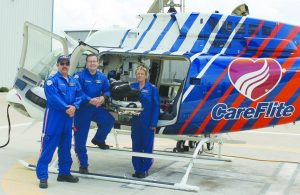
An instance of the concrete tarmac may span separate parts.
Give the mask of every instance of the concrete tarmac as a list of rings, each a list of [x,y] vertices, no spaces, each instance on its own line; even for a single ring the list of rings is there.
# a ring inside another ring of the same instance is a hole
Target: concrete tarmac
[[[185,194],[241,194],[245,195],[266,194],[283,194],[296,195],[300,194],[300,123],[285,125],[252,131],[225,134],[224,138],[231,140],[241,140],[247,143],[223,143],[222,152],[225,158],[230,158],[233,162],[205,161],[194,165],[187,183],[201,188],[198,192],[188,192],[140,185],[81,178],[79,183],[73,184],[56,181],[57,174],[49,174],[49,189],[39,189],[35,172],[27,169],[18,163],[19,159],[35,164],[39,156],[41,129],[42,124],[40,122],[32,124],[33,120],[20,114],[10,107],[10,114],[12,127],[11,132],[11,141],[7,147],[0,149],[0,194],[10,195],[69,194],[75,195],[84,194],[123,194],[127,195],[148,194],[180,195]],[[133,169],[131,163],[131,156],[112,155],[105,151],[92,149],[89,153],[90,172],[132,178]],[[155,159],[154,164],[147,179],[168,182],[179,182],[184,174],[188,163],[168,160]],[[8,129],[7,125],[5,93],[0,93],[0,146],[6,142]],[[171,151],[176,144],[174,140],[155,138],[155,150]],[[131,146],[130,136],[119,135],[120,146],[127,148]],[[78,162],[72,150],[73,165],[72,170],[78,171]],[[110,145],[114,145],[114,137],[110,134],[107,141]],[[93,135],[96,131],[90,131],[88,146]],[[214,146],[213,154],[218,152],[218,145]],[[192,151],[186,153],[192,154]]]

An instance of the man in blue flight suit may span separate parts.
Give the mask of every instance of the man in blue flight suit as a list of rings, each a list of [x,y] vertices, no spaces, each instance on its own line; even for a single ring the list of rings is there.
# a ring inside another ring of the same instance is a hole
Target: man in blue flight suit
[[[37,164],[36,171],[37,176],[40,181],[39,186],[41,188],[48,188],[47,178],[48,180],[48,166],[51,161],[57,146],[58,146],[58,159],[59,173],[56,181],[64,181],[73,183],[77,183],[80,179],[70,174],[70,170],[72,162],[71,154],[72,128],[75,110],[78,109],[81,102],[81,87],[77,80],[67,74],[70,68],[70,62],[68,56],[63,55],[58,58],[57,63],[58,72],[54,75],[48,78],[45,82],[44,89],[47,100],[47,105],[44,116],[43,127],[41,142],[40,156]]]
[[[135,71],[137,82],[130,84],[132,88],[140,90],[141,94],[139,99],[143,106],[143,110],[141,114],[137,117],[132,117],[132,130],[131,134],[132,142],[132,151],[137,152],[152,153],[153,151],[154,137],[159,116],[160,112],[160,103],[159,94],[157,88],[147,81],[149,74],[148,68],[143,65],[139,65]],[[154,160],[150,158],[137,157],[133,156],[132,161],[135,172],[132,176],[139,178],[144,178],[148,176],[148,172]]]
[[[109,149],[109,147],[105,142],[107,136],[114,124],[114,120],[113,116],[106,111],[102,106],[110,95],[110,87],[109,82],[106,76],[98,70],[99,65],[100,62],[95,54],[91,54],[86,57],[86,67],[83,71],[79,72],[74,76],[79,82],[81,84],[83,96],[83,101],[79,110],[76,111],[75,116],[75,126],[77,130],[74,135],[75,141],[75,151],[78,158],[79,164],[79,171],[82,175],[88,173],[88,158],[87,154],[86,145],[87,139],[91,121],[96,122],[98,127],[97,131],[94,137],[91,142],[95,145],[102,149]]]

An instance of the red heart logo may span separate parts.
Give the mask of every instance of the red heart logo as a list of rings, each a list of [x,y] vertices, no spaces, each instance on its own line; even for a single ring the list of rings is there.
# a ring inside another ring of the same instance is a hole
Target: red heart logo
[[[247,58],[240,58],[233,60],[229,66],[228,73],[229,78],[231,82],[238,91],[246,97],[254,101],[266,95],[272,91],[276,87],[280,80],[282,75],[282,71],[281,66],[276,60],[269,58],[262,58],[254,61],[254,60]]]

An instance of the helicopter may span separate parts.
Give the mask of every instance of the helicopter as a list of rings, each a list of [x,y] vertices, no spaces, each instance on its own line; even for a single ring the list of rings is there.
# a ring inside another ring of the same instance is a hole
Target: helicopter
[[[184,188],[194,160],[205,143],[210,150],[220,134],[257,129],[294,122],[300,120],[299,113],[300,105],[298,85],[299,85],[300,27],[288,24],[248,17],[249,11],[248,6],[243,4],[235,8],[230,16],[218,13],[204,14],[195,12],[189,13],[177,13],[176,7],[183,8],[181,4],[175,4],[174,1],[156,0],[150,8],[148,13],[139,15],[140,21],[135,29],[115,29],[98,31],[89,36],[85,42],[76,42],[69,37],[64,38],[28,22],[24,24],[24,39],[21,59],[13,90],[8,93],[8,102],[22,113],[37,120],[42,120],[43,113],[46,106],[46,98],[43,91],[44,80],[57,71],[54,65],[60,54],[70,55],[70,76],[85,68],[85,56],[91,53],[96,54],[103,59],[102,71],[116,80],[121,80],[129,83],[135,81],[134,69],[141,63],[149,67],[150,75],[149,81],[158,88],[161,102],[161,112],[158,124],[157,136],[179,140],[174,151],[184,151],[184,142],[188,139],[190,148],[196,147],[192,160],[178,188]],[[110,99],[107,106],[116,119],[116,131],[130,135],[130,131],[121,129],[130,126],[130,118],[134,115],[138,115],[142,108],[137,106],[129,107],[135,102]],[[168,13],[161,12],[164,6],[170,7]],[[37,51],[35,45],[44,46]],[[68,43],[76,46],[70,49]]]

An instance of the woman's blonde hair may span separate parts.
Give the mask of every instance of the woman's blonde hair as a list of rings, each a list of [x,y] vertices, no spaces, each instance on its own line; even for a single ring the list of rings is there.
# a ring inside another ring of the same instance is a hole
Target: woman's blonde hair
[[[135,74],[137,74],[137,72],[141,70],[145,72],[146,78],[147,80],[149,77],[149,71],[148,67],[143,64],[139,64],[135,71]]]

